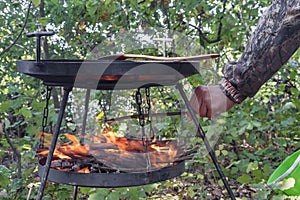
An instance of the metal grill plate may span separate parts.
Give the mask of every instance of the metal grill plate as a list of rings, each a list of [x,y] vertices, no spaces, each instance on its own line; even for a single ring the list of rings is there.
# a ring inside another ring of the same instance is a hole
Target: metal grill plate
[[[31,76],[42,80],[46,85],[59,86],[70,86],[94,89],[131,89],[146,86],[156,86],[161,85],[166,86],[175,84],[182,79],[198,73],[199,62],[193,61],[141,61],[119,60],[112,61],[108,60],[92,60],[88,61],[78,60],[42,60],[39,62],[32,60],[20,60],[17,64],[18,71]]]
[[[165,167],[155,171],[146,172],[128,173],[88,173],[68,172],[59,170],[51,169],[48,176],[48,181],[77,186],[91,187],[108,188],[126,187],[143,185],[150,184],[170,179],[180,175],[185,171],[185,162],[183,161],[173,166]],[[38,171],[39,176],[41,177],[43,173],[44,169],[45,158],[39,160]]]

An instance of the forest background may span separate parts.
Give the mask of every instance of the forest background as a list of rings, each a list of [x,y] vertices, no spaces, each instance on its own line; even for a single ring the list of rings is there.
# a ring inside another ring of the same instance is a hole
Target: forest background
[[[138,1],[128,0],[107,1],[84,0],[36,0],[32,2],[23,0],[0,0],[0,7],[0,145],[0,199],[34,199],[39,185],[37,174],[37,159],[34,155],[40,139],[35,135],[41,129],[43,109],[45,105],[45,88],[40,81],[17,72],[16,67],[17,60],[35,59],[35,41],[26,37],[25,33],[37,31],[56,31],[55,37],[42,40],[42,59],[85,59],[87,54],[97,46],[102,44],[109,49],[108,54],[112,52],[114,46],[111,39],[117,35],[148,30],[160,30],[164,34],[165,30],[177,32],[193,40],[200,53],[217,53],[221,56],[210,66],[219,80],[222,75],[220,72],[225,63],[239,58],[261,14],[271,2],[270,0],[253,1],[221,0],[188,0],[182,1],[160,0],[142,0]],[[236,106],[219,120],[222,125],[221,135],[214,147],[220,163],[238,199],[281,199],[287,196],[276,193],[265,184],[269,176],[284,159],[300,147],[299,114],[300,110],[299,73],[300,55],[298,51],[278,73],[262,87],[256,96]],[[214,168],[209,157],[195,156],[187,165],[186,172],[178,178],[151,185],[127,188],[111,189],[80,188],[79,199],[227,199],[227,193]],[[73,190],[71,186],[49,183],[45,191],[44,199],[70,199]],[[55,108],[59,107],[61,91],[57,89],[52,93],[53,111],[50,118],[55,119]],[[207,77],[199,77],[190,79],[192,85],[205,84],[216,84]],[[158,45],[158,49],[144,51],[140,49],[130,52],[157,55],[162,55],[162,48]],[[209,123],[207,119],[200,119],[205,123]]]

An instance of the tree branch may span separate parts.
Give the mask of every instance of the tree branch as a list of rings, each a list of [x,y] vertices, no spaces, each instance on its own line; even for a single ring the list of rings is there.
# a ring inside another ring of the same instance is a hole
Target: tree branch
[[[210,39],[205,35],[201,29],[202,28],[201,26],[201,22],[198,28],[197,26],[196,26],[188,23],[188,25],[196,29],[199,33],[199,35],[200,39],[201,39],[210,44],[218,42],[221,40],[222,26],[223,28],[222,18],[223,20],[224,15],[222,15],[219,19],[219,23],[218,28],[217,35],[215,39]],[[223,8],[222,13],[224,13],[226,9],[226,6],[227,0],[224,0],[223,3]]]
[[[10,50],[17,42],[23,33],[25,28],[26,27],[29,15],[31,6],[32,4],[32,2],[30,2],[28,7],[26,16],[25,21],[20,32],[15,40],[14,40],[12,44],[11,44],[5,49],[0,53],[0,57]]]
[[[7,142],[12,150],[15,157],[16,157],[17,167],[17,177],[20,178],[22,177],[21,164],[21,155],[20,153],[14,145],[11,140],[7,131],[5,131],[2,123],[0,123],[0,135],[3,135],[3,133],[5,137]]]

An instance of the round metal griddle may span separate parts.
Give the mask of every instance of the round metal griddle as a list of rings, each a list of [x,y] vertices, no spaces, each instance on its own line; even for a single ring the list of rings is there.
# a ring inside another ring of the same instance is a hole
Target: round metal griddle
[[[183,161],[173,166],[165,167],[155,171],[145,172],[123,173],[90,173],[68,172],[60,170],[50,169],[48,177],[48,181],[77,186],[92,187],[111,188],[136,186],[150,184],[157,182],[164,181],[175,177],[180,175],[184,172],[185,168],[185,162]],[[41,178],[44,171],[44,167],[45,159],[40,159],[38,167],[38,173]]]
[[[132,89],[141,87],[162,85],[164,86],[177,84],[176,83],[180,80],[198,73],[199,63],[198,61],[147,61],[113,60],[90,60],[86,61],[80,60],[42,60],[38,62],[34,60],[20,60],[17,64],[18,71],[31,76],[42,80],[46,85],[55,86],[70,86],[94,89]]]

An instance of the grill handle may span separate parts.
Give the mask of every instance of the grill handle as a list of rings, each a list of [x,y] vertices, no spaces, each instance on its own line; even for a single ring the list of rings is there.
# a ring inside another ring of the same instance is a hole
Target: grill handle
[[[51,36],[55,34],[56,33],[52,31],[50,32],[35,32],[27,33],[26,36],[29,37],[36,37],[36,62],[40,62],[41,56],[41,37],[44,36]]]

